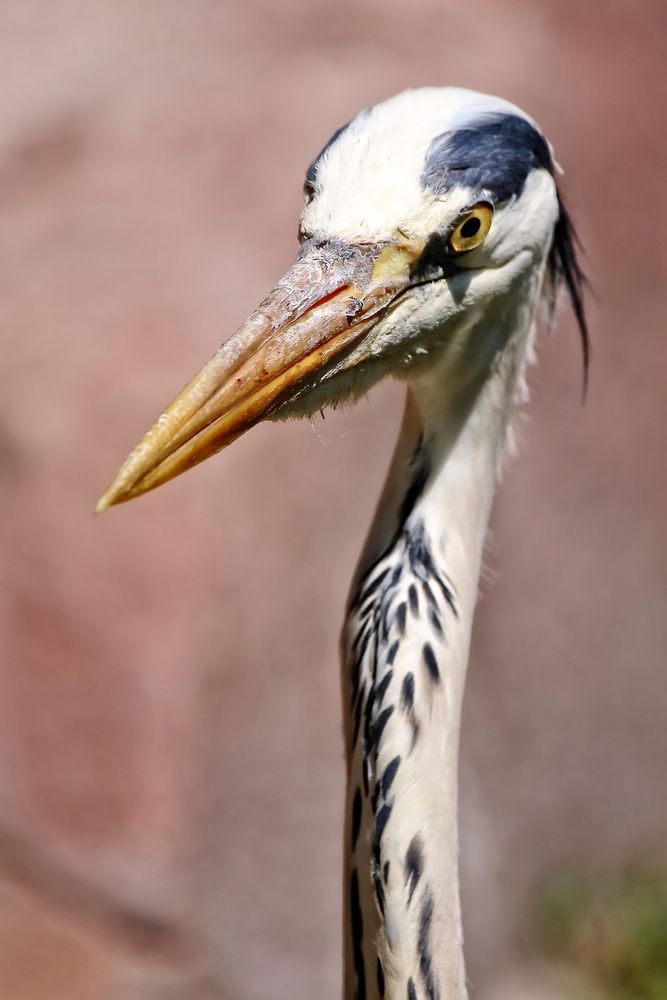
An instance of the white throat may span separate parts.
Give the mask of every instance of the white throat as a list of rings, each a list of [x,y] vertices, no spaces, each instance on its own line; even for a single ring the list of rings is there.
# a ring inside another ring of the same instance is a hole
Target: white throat
[[[411,382],[403,425],[386,485],[357,574],[344,634],[343,695],[347,714],[348,800],[346,832],[345,999],[386,997],[392,1000],[461,1000],[466,996],[458,881],[457,778],[460,714],[484,541],[510,414],[532,329],[532,309],[521,309],[505,316],[507,328],[496,333],[500,348],[491,375],[453,400],[438,364]]]

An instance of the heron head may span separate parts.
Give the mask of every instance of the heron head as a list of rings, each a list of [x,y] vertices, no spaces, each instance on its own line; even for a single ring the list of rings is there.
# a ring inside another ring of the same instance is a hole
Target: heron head
[[[307,413],[363,392],[387,374],[411,379],[437,360],[445,393],[457,394],[480,385],[489,377],[515,326],[507,319],[515,311],[527,311],[529,323],[545,290],[566,282],[581,328],[586,363],[588,346],[573,232],[555,183],[556,165],[549,145],[535,123],[517,107],[501,99],[455,88],[427,88],[403,93],[362,113],[335,133],[306,171],[297,260],[258,308],[173,401],[128,458],[98,505],[98,511],[150,490],[222,449],[257,421]]]

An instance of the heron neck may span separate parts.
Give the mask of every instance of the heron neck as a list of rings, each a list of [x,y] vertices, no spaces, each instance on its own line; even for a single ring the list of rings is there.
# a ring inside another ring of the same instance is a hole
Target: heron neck
[[[457,774],[461,707],[483,548],[506,428],[531,317],[523,330],[509,338],[491,377],[464,390],[457,399],[447,393],[438,364],[410,383],[403,425],[386,485],[360,566],[345,632],[346,665],[343,688],[350,714],[347,745],[349,771],[346,972],[346,997],[386,997],[392,1000],[464,1000],[466,994],[458,881]]]

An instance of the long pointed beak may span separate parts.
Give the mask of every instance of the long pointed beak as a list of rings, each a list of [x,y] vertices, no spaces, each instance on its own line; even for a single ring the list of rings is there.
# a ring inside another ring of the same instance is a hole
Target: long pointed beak
[[[409,287],[411,269],[422,248],[408,243],[379,246],[352,246],[333,242],[304,248],[298,259],[254,313],[175,398],[128,457],[95,508],[97,513],[147,492],[215,454],[261,420],[273,415],[279,408],[325,376],[328,369],[360,344],[398,296]]]

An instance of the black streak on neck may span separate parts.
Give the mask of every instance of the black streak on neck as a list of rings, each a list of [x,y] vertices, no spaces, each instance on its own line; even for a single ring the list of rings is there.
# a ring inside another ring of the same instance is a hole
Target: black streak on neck
[[[405,864],[405,881],[408,892],[408,905],[412,902],[413,895],[421,877],[424,865],[422,838],[418,833],[412,839],[406,853]]]
[[[433,897],[428,891],[424,897],[420,913],[418,946],[420,971],[423,978],[428,1000],[438,1000],[439,992],[437,988],[432,963],[432,957],[430,940],[433,911]]]
[[[351,921],[353,956],[358,985],[357,996],[358,1000],[366,1000],[366,986],[364,961],[362,944],[363,938],[363,920],[360,901],[358,875],[355,868],[351,874],[350,897]]]

